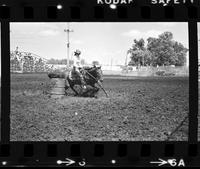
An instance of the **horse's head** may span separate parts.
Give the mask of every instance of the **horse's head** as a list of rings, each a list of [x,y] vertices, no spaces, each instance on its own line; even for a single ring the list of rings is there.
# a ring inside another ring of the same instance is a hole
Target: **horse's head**
[[[98,66],[94,66],[95,76],[98,81],[103,82],[103,75],[102,71],[101,66],[96,67]]]

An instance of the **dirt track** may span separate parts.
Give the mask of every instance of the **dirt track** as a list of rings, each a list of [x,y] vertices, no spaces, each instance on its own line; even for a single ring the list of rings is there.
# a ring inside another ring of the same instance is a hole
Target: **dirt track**
[[[189,111],[189,79],[180,77],[135,78],[105,77],[104,82],[104,86],[110,97],[106,98],[104,93],[101,90],[97,99],[93,98],[88,98],[74,97],[71,90],[68,91],[68,95],[60,99],[52,99],[47,93],[52,87],[46,74],[30,74],[26,75],[14,74],[11,77],[11,133],[10,135],[11,141],[99,141],[117,141],[121,140],[126,141],[162,141],[166,139],[186,115]],[[187,128],[175,135],[169,140],[177,140],[186,141],[188,132]]]

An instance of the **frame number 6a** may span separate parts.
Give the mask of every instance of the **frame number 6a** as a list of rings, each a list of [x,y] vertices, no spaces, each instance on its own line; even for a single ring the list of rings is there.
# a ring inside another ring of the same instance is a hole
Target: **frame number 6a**
[[[154,164],[158,164],[158,166],[166,165],[167,164],[173,167],[182,167],[180,166],[185,167],[185,163],[183,159],[178,160],[174,159],[162,160],[164,159],[159,158],[158,161],[152,161],[149,163]]]

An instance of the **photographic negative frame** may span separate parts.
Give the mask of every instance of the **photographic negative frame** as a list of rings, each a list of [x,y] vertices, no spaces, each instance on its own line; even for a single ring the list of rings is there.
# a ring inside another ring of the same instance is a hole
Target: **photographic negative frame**
[[[1,25],[1,45],[2,67],[2,83],[1,124],[1,136],[0,157],[2,166],[43,166],[47,165],[56,166],[60,165],[63,166],[69,165],[80,166],[150,166],[167,165],[172,166],[176,161],[176,166],[180,165],[193,166],[199,166],[199,157],[198,128],[198,92],[196,92],[198,89],[198,48],[197,23],[199,20],[199,1],[181,1],[178,5],[171,1],[169,4],[157,3],[160,1],[154,1],[136,0],[129,4],[112,4],[107,1],[99,1],[91,0],[85,1],[81,0],[73,1],[51,1],[45,0],[41,2],[31,1],[12,1],[1,1],[0,13]],[[166,142],[154,141],[143,141],[131,142],[127,141],[117,142],[105,142],[101,141],[89,142],[82,142],[78,141],[72,142],[14,142],[10,141],[10,98],[11,96],[10,69],[10,44],[10,22],[188,22],[189,46],[189,56],[194,56],[189,58],[189,128],[188,141],[172,141]]]

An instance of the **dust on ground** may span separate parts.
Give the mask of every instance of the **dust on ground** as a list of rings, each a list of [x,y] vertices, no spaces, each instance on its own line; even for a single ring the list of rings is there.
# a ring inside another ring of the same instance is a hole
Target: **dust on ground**
[[[68,95],[58,99],[51,98],[49,92],[53,86],[46,74],[11,74],[11,122],[10,137],[11,141],[162,141],[166,140],[171,133],[180,123],[189,112],[189,79],[185,77],[149,77],[138,78],[134,77],[130,78],[105,77],[103,84],[105,89],[109,95],[108,99],[101,90],[96,98],[75,97],[69,88]],[[187,141],[188,137],[188,128],[172,136],[171,140],[182,141]]]

